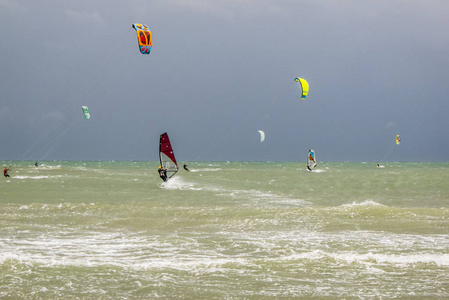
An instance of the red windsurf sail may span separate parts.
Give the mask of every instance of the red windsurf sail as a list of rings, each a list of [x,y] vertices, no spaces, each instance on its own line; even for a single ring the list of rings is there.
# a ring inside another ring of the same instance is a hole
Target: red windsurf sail
[[[174,155],[173,149],[171,145],[170,140],[167,133],[163,133],[160,137],[159,153],[160,159],[160,163],[163,168],[167,169],[167,177],[170,178],[178,171],[178,167],[175,156]]]

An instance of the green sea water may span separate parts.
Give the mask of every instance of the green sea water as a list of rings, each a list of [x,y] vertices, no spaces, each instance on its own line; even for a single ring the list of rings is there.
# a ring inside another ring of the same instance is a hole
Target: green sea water
[[[33,162],[6,162],[1,165],[12,165],[11,178],[2,177],[0,181],[0,298],[53,299],[145,299],[153,298],[228,299],[302,298],[327,299],[388,299],[392,298],[433,299],[449,298],[449,163],[386,163],[379,169],[375,163],[334,163],[320,162],[314,172],[307,172],[304,162],[190,162],[191,173],[181,170],[165,184],[157,175],[157,162],[94,162],[46,161],[35,167]]]

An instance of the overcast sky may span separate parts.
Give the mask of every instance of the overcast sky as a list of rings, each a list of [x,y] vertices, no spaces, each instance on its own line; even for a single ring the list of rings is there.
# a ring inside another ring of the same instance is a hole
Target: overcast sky
[[[305,161],[308,149],[315,149],[318,161],[449,161],[449,1],[375,0],[303,0],[161,0],[99,1],[0,0],[0,160],[129,160],[158,161],[159,135],[168,131],[178,161]],[[145,23],[153,33],[153,48],[150,55],[140,55],[133,23]],[[300,100],[300,89],[294,78],[300,76],[309,82],[310,92],[305,101]],[[91,118],[87,121],[82,114],[81,105],[89,106]],[[260,143],[258,130],[265,131],[266,140]],[[395,143],[396,134],[401,134],[402,142],[398,147]]]

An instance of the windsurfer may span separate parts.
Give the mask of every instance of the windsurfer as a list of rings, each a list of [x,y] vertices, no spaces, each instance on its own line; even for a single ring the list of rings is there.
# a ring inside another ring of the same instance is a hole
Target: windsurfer
[[[160,165],[158,171],[159,175],[164,182],[168,181],[167,180],[167,169],[163,168]]]
[[[190,171],[187,167],[188,165],[184,163],[183,167],[186,171],[190,172]]]
[[[2,172],[4,172],[4,176],[6,177],[10,177],[10,174],[9,176],[8,172],[11,168],[11,165],[8,169],[5,165],[4,171]]]
[[[314,150],[309,149],[308,155],[307,158],[307,167],[308,171],[312,171],[312,169],[316,167],[316,163],[315,154]]]

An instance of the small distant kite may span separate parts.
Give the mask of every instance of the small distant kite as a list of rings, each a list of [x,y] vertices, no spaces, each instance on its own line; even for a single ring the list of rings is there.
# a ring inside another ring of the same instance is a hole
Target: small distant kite
[[[401,141],[400,135],[396,135],[396,144],[399,145]]]
[[[258,131],[260,134],[260,142],[263,142],[265,139],[265,134],[262,130],[258,130]]]
[[[82,109],[85,119],[89,119],[90,118],[90,114],[89,110],[87,106],[82,106]]]
[[[294,79],[294,81],[299,82],[301,86],[302,92],[301,99],[304,100],[307,96],[309,92],[309,87],[308,83],[305,79],[297,77],[297,78]]]
[[[131,25],[136,31],[140,52],[143,54],[150,54],[152,47],[153,42],[152,41],[152,34],[148,27],[143,24],[135,23]]]

